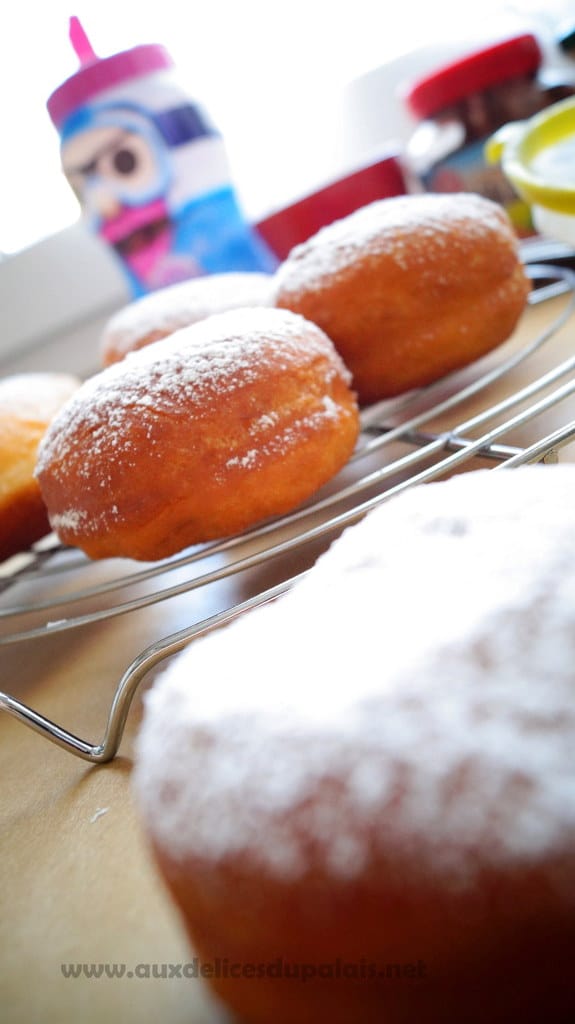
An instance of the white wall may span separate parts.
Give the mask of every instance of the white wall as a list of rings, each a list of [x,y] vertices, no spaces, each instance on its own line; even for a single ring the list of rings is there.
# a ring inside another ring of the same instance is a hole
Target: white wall
[[[109,252],[78,223],[1,262],[0,267],[0,374],[7,374],[17,369],[68,370],[85,375],[98,368],[97,348],[101,329],[111,312],[128,301],[128,292],[122,275]]]

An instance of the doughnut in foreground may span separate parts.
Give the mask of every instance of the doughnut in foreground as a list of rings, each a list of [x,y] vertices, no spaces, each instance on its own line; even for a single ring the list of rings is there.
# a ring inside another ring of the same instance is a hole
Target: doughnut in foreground
[[[40,448],[37,474],[52,526],[64,543],[82,548],[91,558],[124,557],[149,561],[164,558],[190,545],[234,534],[268,517],[288,512],[320,488],[349,460],[359,433],[359,417],[349,375],[331,342],[320,329],[294,314],[277,309],[254,308],[219,314],[171,335],[101,372],[86,383],[55,419]]]
[[[273,305],[271,284],[273,280],[273,275],[257,272],[231,272],[205,276],[181,282],[145,295],[117,312],[107,324],[101,339],[101,363],[106,366],[122,359],[131,351],[135,351],[167,336],[182,328],[215,314],[237,308]]]
[[[575,936],[575,521],[575,466],[476,472],[415,489],[395,499],[343,534],[305,579],[285,597],[196,642],[170,666],[148,694],[138,746],[134,787],[160,869],[216,992],[241,1020],[257,1024],[358,1024],[508,1024],[559,1024],[575,1018],[575,985],[571,968]]]
[[[329,335],[353,375],[354,386],[362,403],[372,402],[427,384],[479,358],[510,336],[525,306],[530,286],[519,258],[517,238],[504,208],[478,195],[461,193],[448,195],[430,194],[396,197],[375,202],[325,228],[293,250],[276,273],[276,305],[295,311],[315,322]]]
[[[0,380],[0,561],[26,548],[50,531],[47,513],[34,473],[38,446],[51,420],[61,406],[81,384],[78,378],[67,374],[51,372],[13,374]]]

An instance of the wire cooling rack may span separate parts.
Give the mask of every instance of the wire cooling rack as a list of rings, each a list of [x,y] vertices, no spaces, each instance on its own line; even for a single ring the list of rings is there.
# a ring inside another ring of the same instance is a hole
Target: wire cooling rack
[[[274,563],[282,566],[280,581],[258,590],[247,599],[206,617],[200,614],[192,624],[149,645],[134,658],[119,681],[111,703],[103,741],[95,744],[80,738],[14,697],[0,690],[0,707],[46,738],[83,759],[96,763],[110,761],[118,751],[131,702],[141,681],[152,669],[195,639],[223,625],[252,608],[277,598],[307,571],[317,556],[345,527],[358,521],[371,509],[411,486],[454,474],[461,469],[491,466],[495,470],[539,461],[556,462],[558,449],[575,439],[575,419],[569,419],[569,398],[575,395],[575,354],[540,375],[536,358],[575,313],[575,274],[565,267],[530,264],[527,269],[534,285],[529,304],[536,306],[564,292],[566,301],[546,307],[544,328],[517,347],[511,341],[474,365],[419,391],[363,410],[361,437],[350,463],[315,499],[288,516],[265,523],[241,535],[192,549],[160,563],[145,564],[126,561],[90,562],[78,551],[62,548],[54,534],[0,565],[0,646],[33,643],[53,634],[68,633],[175,598]],[[559,425],[545,431],[546,414],[559,408]],[[518,442],[527,424],[531,443]],[[302,556],[310,565],[300,570]]]

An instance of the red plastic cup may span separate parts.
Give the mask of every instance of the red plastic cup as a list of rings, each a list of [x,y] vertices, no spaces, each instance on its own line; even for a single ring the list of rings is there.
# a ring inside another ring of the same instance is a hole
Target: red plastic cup
[[[301,197],[289,205],[268,215],[256,223],[255,227],[268,245],[280,259],[285,259],[293,247],[305,241],[323,227],[376,200],[406,194],[408,190],[405,174],[397,152],[393,151],[341,178],[333,180],[318,190]]]

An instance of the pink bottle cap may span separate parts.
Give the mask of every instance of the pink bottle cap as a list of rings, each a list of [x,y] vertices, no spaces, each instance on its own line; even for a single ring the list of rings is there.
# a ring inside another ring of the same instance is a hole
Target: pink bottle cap
[[[154,44],[141,45],[105,58],[99,58],[94,51],[78,19],[74,17],[70,19],[70,38],[81,65],[79,71],[67,79],[52,93],[47,102],[47,110],[58,131],[70,115],[79,107],[83,105],[103,90],[116,86],[128,80],[143,76],[155,71],[173,68],[174,62],[164,47]]]

